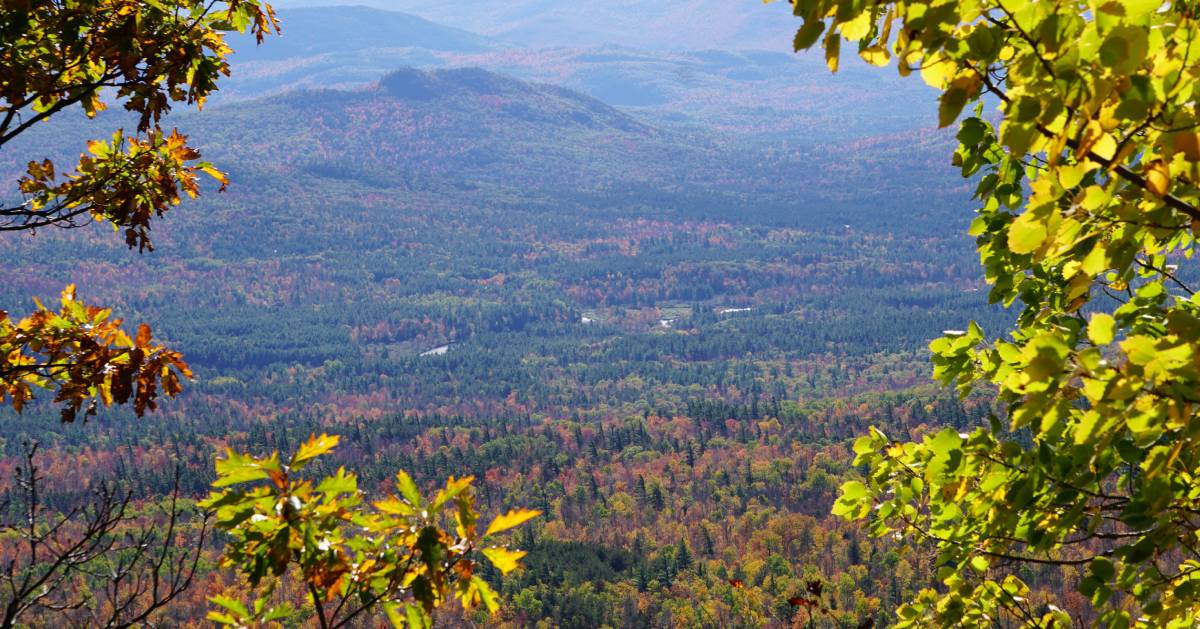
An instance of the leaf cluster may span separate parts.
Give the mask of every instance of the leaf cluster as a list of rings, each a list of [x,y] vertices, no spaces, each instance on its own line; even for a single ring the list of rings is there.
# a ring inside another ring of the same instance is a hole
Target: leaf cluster
[[[193,375],[179,353],[153,342],[151,329],[143,323],[133,339],[121,329],[122,319],[111,318],[111,310],[88,305],[76,299],[75,288],[72,284],[62,292],[59,311],[52,311],[37,301],[37,311],[25,318],[14,322],[5,311],[0,311],[0,403],[9,403],[19,412],[32,399],[35,389],[57,389],[53,402],[62,404],[61,418],[65,423],[74,421],[82,409],[86,416],[95,415],[99,407],[132,402],[138,417],[155,408],[159,393],[175,397],[181,390],[180,380]]]
[[[110,141],[92,141],[73,172],[63,174],[49,159],[30,161],[20,185],[23,202],[0,209],[0,231],[30,230],[45,226],[75,226],[79,217],[108,222],[123,233],[128,246],[143,250],[152,248],[149,237],[150,219],[162,215],[180,202],[180,189],[193,197],[198,193],[197,175],[204,171],[225,185],[225,176],[207,163],[193,163],[200,156],[177,131],[165,132],[157,124],[175,101],[201,107],[221,76],[229,74],[225,33],[250,31],[260,41],[278,26],[271,6],[252,0],[198,2],[191,0],[89,0],[74,2],[6,2],[0,5],[0,28],[5,44],[0,51],[0,80],[0,147],[54,114],[79,105],[89,118],[106,108],[104,96],[110,95],[139,117],[135,134],[119,130]]]
[[[283,617],[291,612],[283,606],[269,607],[271,593],[292,568],[307,587],[320,627],[339,627],[372,610],[382,610],[395,627],[427,627],[431,611],[452,597],[468,609],[481,604],[493,612],[499,607],[499,596],[478,573],[477,551],[505,575],[519,567],[524,552],[493,543],[493,536],[539,516],[539,511],[519,509],[498,516],[480,534],[471,477],[451,478],[430,499],[423,496],[409,474],[399,471],[395,478],[395,493],[368,503],[359,488],[357,476],[343,468],[315,483],[298,475],[313,460],[333,450],[339,437],[322,434],[306,441],[285,464],[276,453],[262,458],[230,451],[216,463],[215,489],[200,506],[215,512],[215,526],[232,536],[221,563],[239,570],[250,587],[261,592],[250,606],[224,596],[211,599],[223,609],[209,614],[210,620],[239,627]]]

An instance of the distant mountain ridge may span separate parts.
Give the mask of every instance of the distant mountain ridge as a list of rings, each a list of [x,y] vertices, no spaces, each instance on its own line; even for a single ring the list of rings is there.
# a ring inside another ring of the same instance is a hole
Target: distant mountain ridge
[[[270,37],[264,45],[256,46],[252,35],[237,35],[231,41],[237,59],[274,59],[325,52],[331,49],[347,50],[360,49],[409,47],[443,51],[478,52],[496,47],[496,43],[489,38],[464,30],[433,22],[409,13],[383,10],[362,6],[344,6],[331,9],[321,8],[304,8],[288,9],[280,11],[281,29],[279,35]]]
[[[560,0],[460,0],[456,2],[433,0],[283,0],[275,3],[283,8],[337,5],[368,5],[375,8],[411,13],[439,23],[506,40],[522,47],[579,47],[614,44],[654,50],[756,49],[782,51],[788,50],[798,21],[791,18],[787,2],[777,2],[764,6],[763,0],[696,0],[688,3],[659,0],[614,0],[602,2],[564,2]]]
[[[216,104],[307,88],[357,89],[374,83],[397,67],[447,68],[475,66],[528,81],[553,84],[576,90],[632,112],[660,127],[688,127],[719,132],[733,138],[804,143],[811,146],[923,129],[936,120],[934,96],[917,81],[905,81],[861,64],[846,63],[839,75],[831,78],[821,56],[790,54],[790,39],[769,51],[730,51],[710,50],[691,51],[643,50],[624,45],[573,42],[570,47],[530,48],[444,26],[412,15],[362,7],[289,8],[280,9],[284,34],[256,47],[250,38],[236,39],[233,74],[222,85]],[[733,2],[739,13],[770,18],[772,24],[789,24],[788,16],[778,17],[756,3]],[[678,24],[664,27],[663,33],[676,32]]]
[[[234,52],[231,58],[235,71],[221,85],[215,100],[243,99],[303,87],[350,87],[377,81],[384,70],[406,65],[445,65],[444,56],[480,54],[496,48],[498,44],[490,38],[436,23],[410,14],[358,6],[280,9],[281,33],[258,45],[252,35],[234,35],[227,40]]]

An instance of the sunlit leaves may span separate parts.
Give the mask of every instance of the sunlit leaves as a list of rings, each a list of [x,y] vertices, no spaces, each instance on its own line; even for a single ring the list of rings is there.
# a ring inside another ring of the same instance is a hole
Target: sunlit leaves
[[[294,471],[298,471],[310,460],[327,453],[334,449],[339,441],[339,437],[335,435],[331,436],[323,433],[319,436],[315,435],[299,447],[289,463],[289,467]]]
[[[516,509],[496,517],[489,525],[484,535],[484,537],[510,529],[538,516],[541,515],[541,511],[526,509]]]
[[[281,474],[282,470],[279,464],[277,454],[263,459],[237,453],[231,450],[227,450],[224,456],[216,460],[217,478],[212,485],[216,487],[222,487],[249,482],[257,480],[271,478],[272,473]]]
[[[1114,337],[1115,319],[1110,315],[1106,313],[1098,313],[1093,315],[1088,326],[1088,337],[1095,345],[1106,345],[1112,342]]]
[[[859,513],[863,508],[869,508],[869,504],[864,499],[868,497],[868,489],[861,481],[846,481],[840,488],[840,496],[832,508],[832,513],[839,516],[860,517],[866,513]]]
[[[321,434],[303,443],[285,466],[276,453],[264,458],[228,451],[216,462],[216,490],[200,505],[215,513],[217,526],[231,535],[221,563],[238,570],[258,595],[252,609],[237,601],[216,597],[211,602],[223,608],[208,615],[215,622],[239,626],[264,621],[274,608],[267,605],[278,582],[294,569],[311,592],[311,604],[330,626],[357,613],[382,612],[396,627],[427,627],[431,610],[456,597],[466,609],[480,604],[493,612],[499,607],[499,597],[477,573],[476,551],[482,554],[504,575],[519,568],[525,552],[494,545],[482,546],[477,530],[471,477],[449,479],[430,501],[423,498],[409,474],[398,472],[395,485],[400,495],[387,496],[371,504],[364,501],[355,476],[342,468],[314,485],[296,474],[308,463],[334,450],[338,437]],[[536,511],[516,510],[498,517],[487,535],[514,527],[538,515]]]
[[[59,174],[51,161],[30,162],[26,174],[18,183],[25,198],[24,213],[14,213],[8,227],[27,227],[68,225],[78,216],[109,223],[122,233],[127,245],[142,250],[153,250],[149,235],[152,220],[163,215],[181,202],[181,194],[194,199],[200,192],[198,174],[203,172],[225,185],[227,178],[210,164],[198,161],[199,153],[185,143],[187,139],[176,130],[166,133],[156,127],[139,136],[131,137],[118,129],[109,141],[92,141],[89,145],[89,153],[81,157],[74,172]]]
[[[1047,237],[1047,226],[1044,221],[1039,220],[1037,215],[1031,212],[1026,212],[1021,215],[1010,225],[1007,238],[1009,250],[1016,254],[1027,254],[1032,253],[1041,247]]]
[[[1030,591],[1017,577],[995,575],[996,557],[1004,564],[1047,563],[1080,567],[1079,592],[1090,601],[1102,626],[1191,626],[1200,614],[1200,594],[1187,567],[1195,563],[1200,457],[1194,426],[1200,425],[1200,300],[1193,295],[1195,235],[1200,226],[1200,111],[1194,106],[1200,77],[1200,26],[1193,6],[1152,0],[1053,3],[1028,0],[897,1],[793,0],[794,13],[804,20],[796,48],[816,46],[815,32],[841,33],[870,64],[894,57],[902,76],[917,68],[925,82],[940,91],[938,123],[945,127],[973,108],[960,127],[952,163],[973,180],[979,205],[971,226],[994,303],[1021,304],[1016,326],[1002,339],[988,340],[977,327],[947,334],[930,345],[936,379],[966,394],[978,389],[997,392],[997,415],[964,433],[942,429],[912,443],[892,443],[877,431],[855,443],[856,462],[869,467],[868,477],[845,484],[833,512],[866,521],[872,533],[931,541],[937,548],[941,590],[927,590],[898,611],[901,626],[995,626],[999,614],[1023,626],[1071,626],[1072,620],[1055,608],[1045,613],[1026,606]],[[821,39],[826,55],[837,54],[839,37]]]
[[[411,477],[407,472],[401,470],[397,472],[395,483],[397,489],[408,505],[414,508],[419,508],[423,505],[419,490]]]
[[[88,305],[77,300],[73,284],[62,292],[59,311],[53,311],[38,303],[34,314],[15,322],[0,310],[0,403],[8,403],[20,412],[38,390],[55,390],[54,402],[62,405],[62,419],[66,422],[74,421],[82,410],[86,416],[94,415],[99,407],[130,402],[139,416],[155,408],[160,394],[175,396],[181,391],[180,380],[192,375],[181,355],[153,342],[150,327],[142,325],[133,339],[122,328],[120,319],[111,318],[111,310]]]

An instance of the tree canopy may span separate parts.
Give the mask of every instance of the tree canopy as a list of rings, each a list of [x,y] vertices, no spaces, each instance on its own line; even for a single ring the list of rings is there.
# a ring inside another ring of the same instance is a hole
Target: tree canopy
[[[988,425],[966,432],[949,429],[903,444],[874,429],[855,443],[856,461],[869,469],[865,480],[846,482],[834,512],[868,522],[871,532],[935,544],[942,587],[925,591],[898,612],[901,626],[949,625],[992,626],[1002,615],[1028,626],[1068,626],[1073,620],[1052,603],[1034,605],[1018,573],[1039,565],[1074,567],[1082,571],[1078,587],[1105,626],[1192,626],[1200,610],[1199,445],[1200,301],[1190,286],[1196,275],[1190,263],[1200,222],[1200,140],[1195,86],[1200,75],[1200,33],[1193,4],[1153,0],[1108,2],[795,0],[793,12],[804,20],[794,40],[797,51],[821,44],[832,71],[837,69],[842,40],[852,43],[863,60],[881,67],[895,62],[902,76],[916,72],[939,92],[939,124],[944,128],[962,117],[952,162],[975,183],[979,207],[972,228],[994,302],[1021,305],[1016,326],[1002,337],[990,337],[975,323],[931,343],[935,377],[961,391],[994,391],[999,405]]]

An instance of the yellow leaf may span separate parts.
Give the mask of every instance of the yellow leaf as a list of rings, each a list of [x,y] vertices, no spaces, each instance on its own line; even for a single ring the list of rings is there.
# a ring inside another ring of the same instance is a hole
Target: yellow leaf
[[[1070,165],[1062,165],[1058,167],[1057,172],[1059,183],[1066,189],[1071,189],[1077,186],[1082,180],[1089,169],[1085,163],[1077,163]]]
[[[1106,313],[1096,313],[1090,320],[1087,331],[1088,338],[1096,345],[1106,345],[1114,339],[1115,321],[1113,317]]]
[[[1108,160],[1114,164],[1120,161],[1121,157],[1115,154],[1118,147],[1116,139],[1111,134],[1105,133],[1097,139],[1095,144],[1092,148],[1092,153],[1105,160]],[[1130,142],[1126,147],[1133,146]]]
[[[229,183],[228,177],[221,171],[209,165],[200,165],[200,170],[210,176],[221,184],[221,188],[224,189]]]
[[[523,509],[516,509],[499,516],[491,522],[484,535],[485,537],[489,535],[513,528],[535,517],[539,516],[542,512],[537,510]]]
[[[831,72],[835,73],[838,71],[840,50],[840,44],[841,40],[834,30],[830,30],[825,40],[825,60]]]
[[[1097,244],[1085,258],[1082,263],[1081,268],[1082,271],[1093,277],[1099,274],[1108,268],[1106,247],[1102,244]]]
[[[1098,210],[1109,202],[1109,196],[1105,189],[1096,185],[1092,185],[1085,189],[1083,195],[1078,202],[1082,208],[1093,212]]]
[[[413,506],[397,498],[386,498],[386,499],[374,502],[376,508],[385,513],[392,515],[402,515],[406,516],[415,514],[416,510]]]
[[[477,575],[472,575],[470,583],[470,587],[473,592],[473,597],[478,597],[484,604],[489,613],[495,613],[499,608],[499,597],[484,580]]]
[[[957,73],[957,65],[941,56],[937,55],[922,59],[920,72],[924,81],[930,86],[940,90],[944,89],[948,83]]]
[[[842,36],[851,41],[858,41],[864,38],[870,30],[872,23],[873,11],[864,11],[855,18],[841,23],[839,29]]]
[[[331,436],[324,433],[319,436],[312,435],[309,440],[300,446],[290,462],[289,466],[295,469],[300,469],[307,461],[327,453],[335,448],[339,441],[339,436]]]
[[[1166,196],[1170,186],[1170,175],[1167,166],[1163,160],[1155,160],[1146,166],[1145,175],[1146,185],[1148,190],[1153,194],[1159,197]]]
[[[444,489],[440,490],[430,505],[429,510],[434,511],[440,510],[445,503],[450,500],[456,498],[469,488],[474,480],[474,476],[468,476],[461,478],[456,478],[451,476],[447,481]]]
[[[1018,254],[1024,254],[1031,253],[1041,247],[1047,236],[1046,224],[1038,218],[1033,212],[1027,212],[1022,214],[1011,224],[1008,235],[1008,245],[1010,250]]]
[[[883,46],[871,46],[861,52],[860,55],[864,60],[873,65],[881,67],[887,65],[890,60],[890,54]]]
[[[520,560],[527,555],[527,551],[514,550],[510,550],[502,548],[486,548],[481,551],[498,570],[504,575],[520,567]]]

